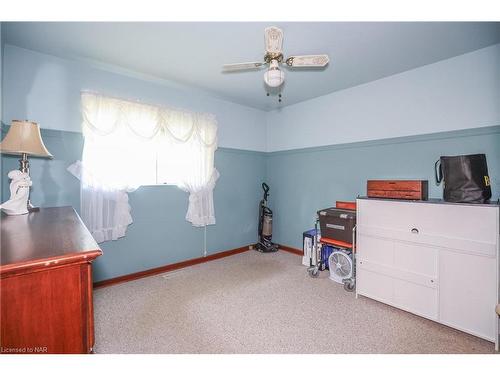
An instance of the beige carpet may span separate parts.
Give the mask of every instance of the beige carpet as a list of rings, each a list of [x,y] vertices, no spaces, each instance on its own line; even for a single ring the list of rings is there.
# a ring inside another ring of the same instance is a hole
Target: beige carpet
[[[273,254],[263,254],[251,251],[241,254],[165,274],[142,279],[96,290],[94,295],[96,352],[101,353],[494,353],[494,344],[475,337],[363,297],[356,300],[354,294],[345,292],[342,286],[329,280],[325,271],[318,280],[308,277],[299,256],[281,251]]]

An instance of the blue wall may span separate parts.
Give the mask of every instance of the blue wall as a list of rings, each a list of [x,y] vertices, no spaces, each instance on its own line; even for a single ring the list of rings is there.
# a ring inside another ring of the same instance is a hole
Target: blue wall
[[[342,90],[270,112],[267,117],[268,125],[267,151],[277,151],[415,135],[500,125],[500,43],[492,46],[397,74],[361,85]],[[335,62],[331,68],[335,68]]]
[[[274,238],[277,243],[300,248],[302,232],[313,226],[316,210],[333,205],[336,200],[350,200],[365,193],[367,178],[416,178],[429,180],[431,197],[441,197],[441,188],[432,185],[434,161],[441,155],[487,153],[495,200],[500,192],[500,129],[498,99],[498,70],[499,46],[418,70],[374,82],[366,94],[366,87],[354,88],[268,113],[209,97],[203,93],[131,77],[75,61],[65,60],[7,45],[4,52],[3,71],[3,123],[8,125],[13,118],[37,120],[43,126],[42,135],[48,148],[55,156],[54,160],[32,159],[33,202],[41,206],[80,206],[79,181],[66,171],[67,166],[81,158],[83,140],[80,132],[79,93],[84,89],[188,109],[215,113],[219,121],[219,149],[216,153],[216,166],[221,175],[215,190],[216,225],[207,227],[207,250],[212,253],[247,245],[256,241],[258,203],[262,195],[260,184],[266,178],[271,188],[270,203],[275,213]],[[101,244],[105,254],[95,262],[94,277],[97,281],[201,256],[204,245],[204,232],[185,221],[188,195],[173,186],[144,186],[129,195],[134,223],[129,227],[126,238]],[[353,143],[349,139],[365,140],[367,134],[384,136],[408,134],[408,129],[431,132],[442,128],[429,126],[434,121],[449,129],[469,127],[473,129]],[[18,168],[17,157],[2,156],[2,194],[8,196],[7,171]],[[405,108],[395,117],[393,98],[404,91]],[[450,110],[459,106],[464,120],[458,124],[452,121]],[[428,121],[420,126],[415,122],[414,114],[425,115]],[[468,78],[460,81],[461,92],[448,80],[464,76]],[[426,93],[440,92],[431,102],[426,98]],[[369,117],[360,115],[367,107],[374,111]],[[269,139],[269,150],[296,149],[264,153]],[[475,105],[463,106],[469,96]],[[451,75],[438,80],[443,70]],[[342,131],[349,131],[349,137],[342,138]],[[322,144],[335,145],[298,149]],[[375,97],[380,105],[370,105]]]
[[[500,125],[500,43],[492,46],[354,87],[346,89],[273,111],[268,114],[267,141],[268,145],[267,178],[272,189],[271,204],[275,211],[274,226],[274,238],[278,243],[301,248],[301,233],[313,226],[317,210],[335,205],[335,200],[353,200],[358,195],[366,194],[366,179],[427,179],[430,183],[430,196],[442,198],[441,188],[432,184],[434,162],[442,155],[477,153],[487,153],[494,197],[498,199],[500,192],[500,138],[498,129]]]
[[[216,153],[215,164],[221,175],[214,193],[217,225],[207,227],[207,249],[209,254],[248,245],[256,242],[258,203],[261,198],[260,184],[265,176],[265,155],[261,151],[266,150],[265,127],[265,112],[219,99],[199,90],[152,78],[139,76],[115,67],[99,67],[92,63],[62,59],[9,45],[5,45],[2,63],[4,72],[2,85],[4,106],[2,121],[5,127],[14,119],[29,119],[40,123],[45,144],[55,158],[51,160],[31,158],[31,173],[33,181],[32,201],[41,207],[69,205],[80,209],[79,181],[66,171],[67,166],[81,158],[83,143],[81,132],[80,90],[89,90],[188,110],[214,113],[218,121],[219,149]],[[202,256],[204,248],[204,230],[192,227],[185,219],[188,201],[188,194],[173,186],[150,186],[141,188],[129,195],[134,223],[129,228],[125,238],[102,244],[104,255],[95,262],[94,277],[97,281]],[[2,196],[7,199],[9,182],[6,175],[9,170],[18,168],[17,157],[2,156]]]
[[[126,237],[101,244],[104,254],[96,260],[94,270],[94,280],[98,281],[202,256],[204,248],[204,236],[203,229],[193,227],[185,219],[188,201],[188,194],[173,186],[146,186],[139,189],[129,195],[134,223],[129,226]],[[215,188],[214,197],[217,224],[207,227],[207,249],[209,254],[248,245],[257,241],[257,230],[258,203],[261,198],[260,184],[265,174],[265,154],[260,152],[219,148],[216,152],[216,165],[221,175]],[[78,133],[42,129],[42,136],[47,147],[55,157],[51,160],[32,158],[30,162],[33,185],[31,198],[34,204],[44,207],[71,205],[79,211],[80,204],[79,181],[65,170],[69,165],[80,158],[83,145],[83,136]],[[10,170],[19,168],[16,156],[3,156],[2,190],[5,196],[9,196],[8,190],[9,182],[5,175]]]
[[[267,157],[267,180],[271,188],[270,205],[274,212],[273,225],[273,238],[278,243],[298,248],[302,247],[302,232],[313,227],[317,210],[335,205],[335,200],[353,200],[359,195],[366,195],[366,180],[371,179],[425,179],[429,181],[429,195],[434,198],[442,198],[442,187],[434,184],[434,162],[442,155],[485,153],[487,157],[489,172],[492,182],[493,200],[500,198],[500,126],[486,128],[442,133],[339,145],[269,153]]]
[[[190,88],[171,82],[127,71],[118,67],[102,66],[96,63],[63,59],[6,44],[4,48],[4,73],[3,86],[4,98],[3,122],[8,125],[12,119],[28,119],[38,122],[42,128],[48,129],[81,132],[80,95],[82,90],[96,91],[102,94],[143,101],[143,102],[199,112],[207,112],[215,114],[218,122],[218,146],[224,147],[258,151],[266,151],[266,113],[262,111],[223,100],[194,88]]]
[[[214,193],[217,225],[207,227],[207,248],[209,254],[250,244],[256,242],[258,203],[261,198],[260,182],[267,180],[271,188],[270,204],[274,212],[274,240],[281,244],[301,248],[301,232],[313,226],[316,210],[334,205],[336,200],[352,200],[366,192],[366,180],[373,178],[416,178],[429,180],[430,197],[441,198],[441,187],[433,184],[433,165],[440,155],[487,153],[494,200],[500,197],[500,126],[436,134],[269,153],[220,148],[216,153],[216,165],[221,174]],[[134,222],[129,228],[125,238],[102,244],[104,255],[95,262],[94,277],[97,281],[201,256],[203,252],[203,229],[195,228],[185,221],[188,197],[186,193],[173,186],[147,186],[129,194]],[[31,158],[31,171],[33,182],[32,201],[41,206],[55,206],[70,205],[80,210],[79,181],[66,171],[68,165],[80,158],[83,142],[82,134],[42,129],[42,136],[48,148],[56,157],[52,160]],[[4,173],[18,167],[17,157],[3,156]],[[8,197],[8,180],[2,177],[2,192]]]

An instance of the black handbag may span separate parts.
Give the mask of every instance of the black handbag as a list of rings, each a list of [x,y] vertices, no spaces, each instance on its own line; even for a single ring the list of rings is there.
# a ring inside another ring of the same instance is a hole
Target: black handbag
[[[435,162],[435,175],[437,184],[444,182],[444,189],[443,196],[444,200],[449,202],[472,203],[484,203],[488,202],[492,195],[485,154],[475,154],[473,155],[447,156],[441,156],[439,160]]]

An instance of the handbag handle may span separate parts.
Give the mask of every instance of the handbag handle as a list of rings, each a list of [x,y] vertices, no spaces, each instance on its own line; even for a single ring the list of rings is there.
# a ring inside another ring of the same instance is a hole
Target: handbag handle
[[[442,182],[443,176],[442,170],[441,159],[438,159],[435,163],[435,176],[436,184],[438,185]]]

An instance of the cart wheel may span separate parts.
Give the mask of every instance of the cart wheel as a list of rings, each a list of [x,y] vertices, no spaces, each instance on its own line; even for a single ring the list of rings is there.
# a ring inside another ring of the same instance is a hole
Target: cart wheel
[[[344,289],[349,292],[352,292],[355,288],[355,281],[352,279],[348,279],[344,281]]]
[[[317,267],[313,267],[313,268],[308,269],[309,276],[313,278],[317,278],[319,275],[319,269]]]

